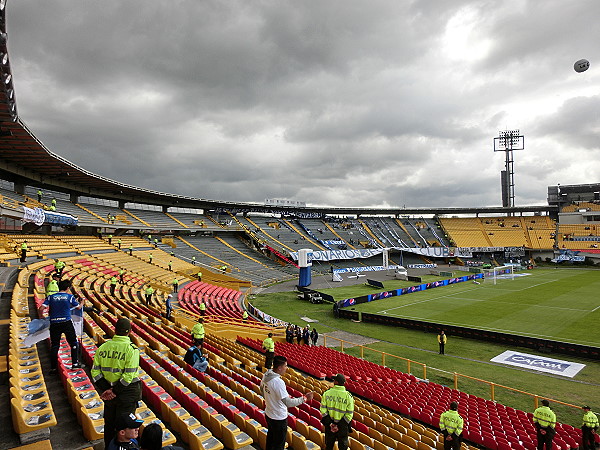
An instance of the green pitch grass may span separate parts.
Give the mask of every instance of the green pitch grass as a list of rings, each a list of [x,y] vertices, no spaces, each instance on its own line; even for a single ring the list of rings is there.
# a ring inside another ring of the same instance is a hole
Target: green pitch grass
[[[489,279],[479,284],[468,282],[461,283],[358,305],[354,308],[359,311],[476,328],[594,346],[600,346],[600,271],[572,269],[539,269],[527,272],[531,275],[516,276],[514,280],[499,280],[496,285]]]
[[[468,282],[354,306],[358,310],[466,326],[506,331],[524,335],[539,336],[600,347],[600,270],[562,269],[534,269],[530,276],[501,281],[495,286],[489,280],[479,285]],[[253,305],[272,316],[304,326],[304,316],[319,322],[309,324],[322,334],[342,329],[381,341],[367,346],[375,351],[365,350],[364,358],[381,364],[381,352],[427,364],[427,376],[431,381],[452,387],[455,372],[576,405],[590,403],[595,410],[600,410],[600,362],[556,354],[546,355],[559,359],[585,364],[585,368],[572,379],[491,363],[490,359],[506,350],[513,350],[539,354],[533,349],[508,348],[502,345],[449,336],[445,357],[437,354],[436,334],[396,327],[354,322],[344,319],[334,319],[331,304],[313,304],[297,299],[295,291],[257,295],[249,300]],[[506,405],[527,411],[533,411],[533,398],[496,387],[496,400]],[[324,290],[338,300],[376,292],[374,288],[359,285]],[[490,389],[487,384],[460,378],[458,389],[485,398],[490,398]],[[581,410],[553,405],[560,421],[580,427]],[[388,357],[385,364],[395,369],[407,372],[406,361]],[[384,282],[385,289],[390,290],[415,284],[393,280]],[[412,363],[410,371],[417,376],[422,376],[420,367]],[[359,348],[351,348],[344,351],[360,357]],[[425,283],[440,277],[423,277]]]

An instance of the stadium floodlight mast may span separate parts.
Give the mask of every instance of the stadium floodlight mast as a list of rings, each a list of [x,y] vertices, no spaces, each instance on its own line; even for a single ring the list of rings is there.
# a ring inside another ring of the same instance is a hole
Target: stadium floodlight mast
[[[494,152],[505,152],[505,170],[501,172],[502,204],[503,207],[515,207],[514,200],[515,196],[514,191],[514,165],[513,150],[524,150],[524,136],[520,134],[519,129],[515,130],[509,130],[499,131],[499,137],[494,138]]]

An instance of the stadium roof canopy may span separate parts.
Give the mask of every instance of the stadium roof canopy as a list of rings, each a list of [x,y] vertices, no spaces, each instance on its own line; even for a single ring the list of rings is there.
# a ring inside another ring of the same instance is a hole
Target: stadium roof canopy
[[[150,190],[115,181],[93,173],[76,165],[47,149],[27,127],[18,115],[16,99],[8,54],[5,13],[6,2],[0,0],[0,177],[21,185],[29,185],[68,193],[77,196],[83,195],[120,201],[182,208],[246,210],[269,212],[288,210],[344,215],[375,214],[472,214],[484,213],[489,214],[556,212],[556,206],[529,206],[509,208],[497,207],[462,208],[363,208],[293,207],[269,206],[259,203],[230,202],[189,197]]]

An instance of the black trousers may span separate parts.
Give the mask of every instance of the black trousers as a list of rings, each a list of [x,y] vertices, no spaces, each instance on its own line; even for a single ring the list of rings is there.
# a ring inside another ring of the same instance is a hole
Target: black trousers
[[[547,450],[552,450],[552,444],[555,433],[554,429],[550,427],[543,428],[542,426],[537,429],[537,450],[544,450],[544,448]],[[546,433],[542,433],[543,430]]]
[[[26,249],[22,249],[21,252],[20,262],[25,262],[26,260],[27,251]]]
[[[58,363],[58,353],[59,351],[61,338],[64,333],[67,341],[71,347],[71,354],[72,364],[78,363],[78,354],[77,339],[72,320],[62,322],[51,323],[49,329],[50,333],[51,353],[51,369],[57,369]]]
[[[275,354],[274,352],[266,352],[265,355],[265,368],[270,369],[273,367],[273,362]]]
[[[268,430],[267,434],[266,445],[266,450],[284,450],[287,434],[287,419],[277,420],[272,419],[265,415]]]
[[[444,343],[443,343],[439,343],[439,354],[446,354],[444,353],[445,345]]]
[[[122,414],[126,414],[135,413],[135,412],[142,397],[142,389],[141,382],[137,382],[129,385],[123,392],[119,393],[115,399],[104,402],[104,420],[105,424],[104,429],[104,438],[105,446],[107,446],[116,434],[115,427],[115,421],[118,416]]]
[[[595,450],[595,439],[593,431],[593,429],[585,426],[581,427],[582,433],[582,450]]]
[[[338,424],[338,431],[334,433],[330,430],[329,426],[325,426],[325,450],[333,450],[336,440],[338,444],[338,450],[347,450],[349,445],[349,431],[348,424],[345,420],[341,420]]]
[[[449,436],[448,434],[444,434],[444,450],[459,450],[460,448],[461,441],[461,437],[454,434],[451,435],[453,439],[449,440],[446,440],[447,436]]]

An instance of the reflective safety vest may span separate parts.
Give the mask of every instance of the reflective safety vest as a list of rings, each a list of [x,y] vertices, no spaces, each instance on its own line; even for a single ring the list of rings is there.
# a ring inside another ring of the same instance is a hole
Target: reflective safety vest
[[[27,250],[28,246],[27,248],[27,243],[23,242],[21,245],[21,249],[23,250]]]
[[[244,318],[242,319],[247,319],[249,316],[247,311],[244,311],[242,317]]]
[[[62,261],[60,261],[60,260],[56,262],[54,266],[56,270],[60,270],[64,268],[66,264]]]
[[[199,306],[199,308],[201,311],[205,311],[206,309],[206,305],[203,301]]]
[[[94,357],[91,373],[94,383],[103,378],[114,387],[118,382],[123,386],[127,386],[134,382],[139,381],[138,375],[139,363],[139,349],[133,344],[128,336],[115,335],[112,339],[101,345],[97,350]]]
[[[111,279],[111,285],[116,285],[117,283],[117,279],[114,275]]]
[[[338,422],[343,419],[348,423],[352,420],[354,408],[354,401],[352,395],[348,392],[344,386],[336,385],[323,393],[321,403],[320,412],[325,416],[329,416],[334,422]]]
[[[448,410],[441,415],[440,418],[439,426],[442,431],[445,431],[449,434],[454,434],[460,436],[463,430],[463,418],[459,415],[457,411],[452,410]]]
[[[447,338],[446,334],[442,335],[440,333],[437,337],[438,339],[438,343],[441,343],[446,344],[447,342]]]
[[[191,332],[193,338],[196,339],[203,339],[205,335],[205,331],[204,327],[202,323],[196,323],[192,329]]]
[[[151,295],[154,293],[154,289],[151,287],[149,287],[145,289],[146,296]]]
[[[51,280],[47,286],[46,291],[46,296],[48,296],[56,293],[59,292],[58,283],[56,280]]]
[[[583,424],[582,426],[593,429],[597,429],[599,425],[599,421],[597,416],[596,415],[596,414],[591,411],[587,411],[583,416]]]
[[[555,428],[556,420],[556,416],[554,412],[550,408],[546,406],[542,406],[537,408],[534,412],[533,418],[533,422],[544,428],[548,427]]]
[[[177,278],[174,278],[172,284],[174,285],[178,285],[179,283]]]
[[[263,341],[262,347],[268,352],[274,352],[275,350],[275,344],[272,338],[268,337]]]

